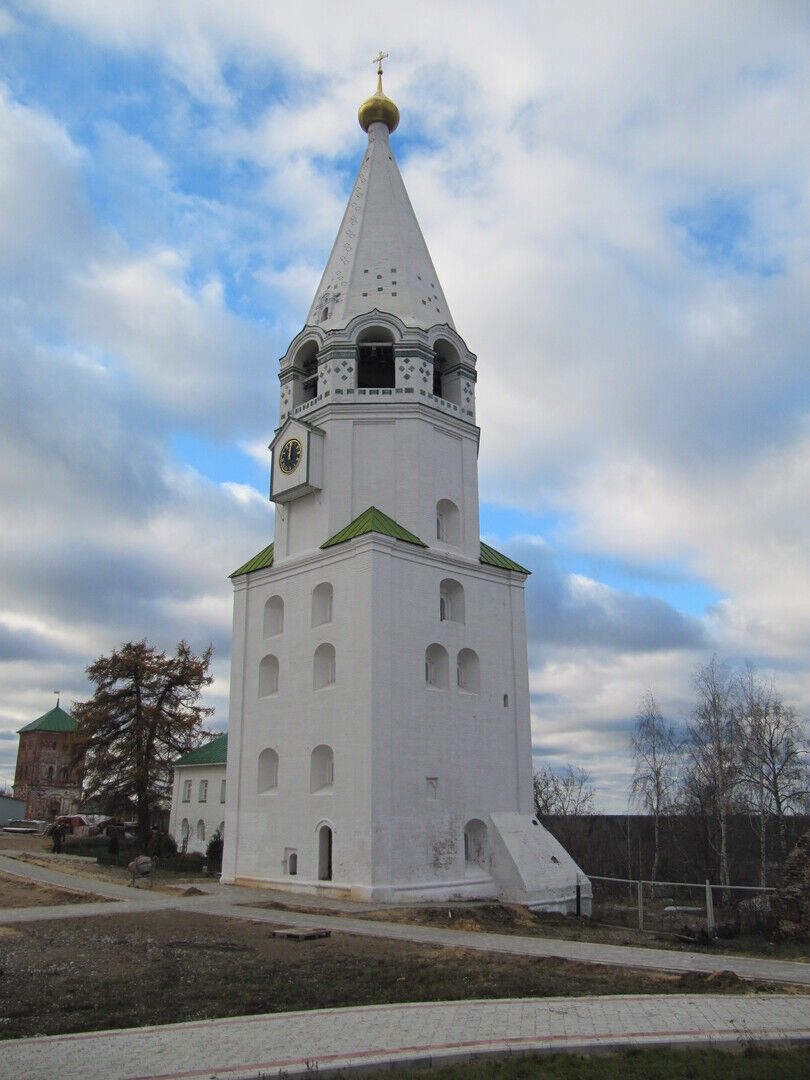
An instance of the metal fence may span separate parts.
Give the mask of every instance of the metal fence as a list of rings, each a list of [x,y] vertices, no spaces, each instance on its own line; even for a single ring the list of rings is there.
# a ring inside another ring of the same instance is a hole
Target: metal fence
[[[596,876],[589,876],[593,891],[592,919],[596,922],[637,930],[693,938],[703,931],[708,937],[715,937],[719,931],[744,932],[747,922],[756,922],[750,904],[743,903],[754,897],[772,893],[775,889],[757,886],[728,886],[713,884],[708,880],[702,883],[638,880]]]

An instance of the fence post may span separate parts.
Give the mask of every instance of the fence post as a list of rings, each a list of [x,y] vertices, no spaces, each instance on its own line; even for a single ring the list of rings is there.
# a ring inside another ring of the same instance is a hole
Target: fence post
[[[710,880],[706,879],[705,883],[706,901],[707,929],[708,935],[713,938],[715,935],[715,924],[713,904],[712,888]]]
[[[638,929],[643,931],[644,927],[643,893],[643,883],[640,879],[637,884],[638,908]]]
[[[577,873],[576,878],[576,916],[581,917],[581,881],[579,873]]]

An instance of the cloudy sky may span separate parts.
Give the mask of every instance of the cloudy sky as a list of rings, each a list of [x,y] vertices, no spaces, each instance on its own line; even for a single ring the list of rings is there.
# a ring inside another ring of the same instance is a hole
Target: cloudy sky
[[[303,323],[364,149],[355,109],[375,84],[370,59],[381,45],[390,52],[385,86],[403,113],[393,144],[457,326],[479,361],[480,480],[484,536],[534,570],[527,593],[536,760],[581,763],[592,772],[603,809],[624,808],[629,771],[628,735],[641,693],[651,686],[673,720],[688,715],[691,670],[715,650],[733,663],[750,657],[806,716],[810,709],[810,10],[806,3],[470,2],[371,4],[77,0],[0,0],[0,781],[12,779],[17,728],[49,708],[59,687],[67,704],[87,694],[84,665],[122,641],[145,636],[163,646],[215,643],[215,727],[226,728],[231,596],[227,573],[272,539],[265,448],[278,419],[277,359]]]

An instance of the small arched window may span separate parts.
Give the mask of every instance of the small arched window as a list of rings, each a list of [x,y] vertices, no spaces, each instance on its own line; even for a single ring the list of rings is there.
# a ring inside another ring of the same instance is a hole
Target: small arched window
[[[473,650],[464,648],[458,653],[457,662],[457,684],[460,690],[476,694],[480,693],[480,664],[478,656]]]
[[[465,865],[470,866],[487,867],[487,828],[485,823],[479,819],[472,819],[464,826],[464,843]]]
[[[332,619],[333,599],[333,588],[329,582],[321,582],[312,592],[312,610],[311,625],[315,627],[331,623]]]
[[[197,837],[198,841],[203,842],[205,841],[206,833],[204,819],[199,819],[197,826]]]
[[[181,840],[183,843],[187,843],[189,838],[190,832],[190,824],[188,819],[184,818],[181,825]]]
[[[334,646],[325,642],[316,649],[313,662],[313,687],[317,690],[333,685],[336,679],[336,659]]]
[[[284,612],[284,603],[282,597],[275,595],[269,598],[266,602],[264,610],[264,637],[269,637],[277,635],[283,632]]]
[[[49,766],[47,772],[47,780],[50,781],[53,779],[54,773],[54,768],[53,766]]]
[[[277,752],[271,748],[266,748],[259,754],[258,765],[257,793],[261,794],[277,790],[278,785],[278,774],[279,758]]]
[[[334,755],[331,747],[322,744],[316,747],[311,753],[310,789],[311,793],[321,792],[325,793],[332,790],[334,778]]]
[[[465,623],[465,601],[464,590],[460,583],[453,579],[447,578],[442,580],[440,584],[439,611],[441,621],[449,621],[461,623]]]
[[[436,514],[436,537],[439,542],[457,546],[460,542],[460,517],[457,505],[449,499],[442,499],[437,503]]]
[[[266,655],[261,661],[259,667],[259,697],[264,697],[278,693],[279,679],[279,663],[277,658],[273,655]]]
[[[433,643],[427,649],[425,655],[425,679],[427,685],[439,689],[447,689],[449,685],[449,661],[447,652],[441,644]]]

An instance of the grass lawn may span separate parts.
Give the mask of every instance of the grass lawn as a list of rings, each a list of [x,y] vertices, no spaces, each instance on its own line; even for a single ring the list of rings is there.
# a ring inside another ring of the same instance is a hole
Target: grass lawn
[[[625,993],[764,992],[783,988],[745,983],[729,973],[712,976],[644,972],[551,959],[526,958],[336,934],[324,939],[300,942],[271,938],[269,924],[208,916],[189,911],[168,910],[145,914],[120,914],[27,923],[5,928],[0,953],[0,1039],[292,1010],[395,1002],[531,996],[575,996]]]
[[[99,864],[89,857],[78,861],[68,858],[63,859],[58,856],[45,857],[48,853],[27,852],[13,855],[18,861],[57,871],[80,878],[126,886],[130,885],[130,874],[126,867],[106,864]],[[160,891],[161,885],[172,885],[178,882],[210,882],[217,879],[197,871],[186,869],[177,870],[159,863],[154,887]]]
[[[654,1049],[588,1056],[565,1054],[514,1057],[480,1061],[421,1070],[399,1069],[395,1071],[364,1073],[364,1080],[377,1080],[394,1075],[399,1080],[716,1080],[719,1076],[726,1080],[805,1080],[810,1074],[810,1047],[783,1050],[749,1049],[739,1054],[708,1049],[684,1050]]]

